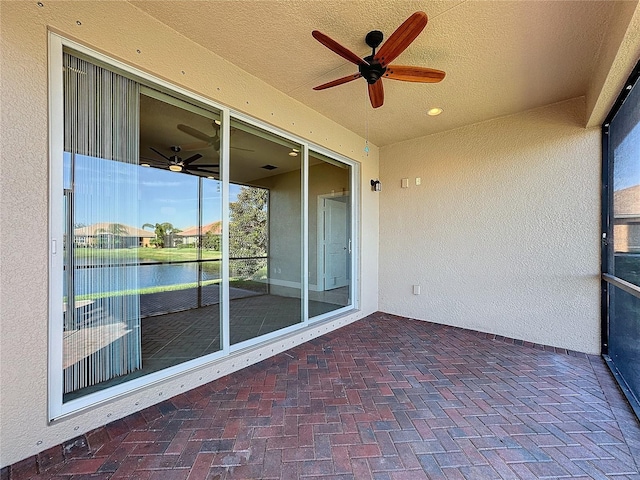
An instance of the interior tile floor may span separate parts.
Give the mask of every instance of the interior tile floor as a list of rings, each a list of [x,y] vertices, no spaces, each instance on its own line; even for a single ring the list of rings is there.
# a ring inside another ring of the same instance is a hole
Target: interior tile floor
[[[65,460],[32,477],[38,479],[285,479],[308,478],[337,479],[530,479],[549,478],[640,479],[640,426],[601,358],[441,325],[378,313],[252,366],[97,429],[61,450]],[[59,450],[52,449],[37,457],[41,470],[45,469]],[[16,465],[12,473],[28,478],[28,467]]]

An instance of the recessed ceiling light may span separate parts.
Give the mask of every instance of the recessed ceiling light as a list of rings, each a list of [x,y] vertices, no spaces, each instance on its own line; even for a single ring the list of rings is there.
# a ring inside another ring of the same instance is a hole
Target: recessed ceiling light
[[[294,148],[292,148],[292,151],[294,152],[298,152],[301,150]]]
[[[430,116],[436,116],[442,113],[443,111],[443,109],[438,107],[435,107],[428,110],[427,113]]]
[[[215,179],[215,177],[213,176],[207,176],[208,179]]]
[[[181,172],[182,170],[182,166],[180,165],[173,164],[169,166],[169,170],[175,172]]]
[[[150,164],[146,163],[139,164],[143,167],[150,167]]]

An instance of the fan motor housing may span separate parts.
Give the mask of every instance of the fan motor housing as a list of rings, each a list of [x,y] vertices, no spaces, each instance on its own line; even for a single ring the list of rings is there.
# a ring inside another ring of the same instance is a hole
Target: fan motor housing
[[[369,63],[369,65],[359,65],[359,71],[362,76],[369,84],[373,84],[379,79],[383,76],[387,69],[378,62],[373,59],[373,55],[371,55],[363,59]]]

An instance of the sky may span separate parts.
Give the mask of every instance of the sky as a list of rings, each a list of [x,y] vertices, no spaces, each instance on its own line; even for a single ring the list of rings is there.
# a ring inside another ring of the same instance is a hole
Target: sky
[[[198,176],[172,172],[168,170],[146,167],[79,155],[76,159],[74,186],[75,224],[89,225],[100,222],[118,223],[140,228],[145,224],[152,224],[168,222],[181,230],[198,225]],[[221,220],[221,182],[211,179],[203,178],[203,225]],[[70,184],[70,168],[69,155],[65,155],[65,188]],[[230,189],[230,202],[235,201],[240,190],[240,186],[231,184]]]
[[[636,124],[635,126],[626,136],[615,149],[614,154],[614,191],[619,190],[640,184],[640,124]]]

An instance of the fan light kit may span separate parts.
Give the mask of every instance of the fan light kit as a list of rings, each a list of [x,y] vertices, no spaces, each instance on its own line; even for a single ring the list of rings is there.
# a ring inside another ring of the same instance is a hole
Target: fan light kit
[[[150,164],[146,163],[139,164],[143,167],[150,167]]]
[[[206,169],[209,168],[219,168],[219,164],[195,164],[194,162],[202,158],[201,154],[197,153],[184,160],[177,155],[181,150],[181,146],[170,146],[170,150],[175,154],[169,157],[164,154],[153,147],[148,147],[154,152],[168,162],[168,169],[173,172],[197,173],[206,174],[213,174],[217,173]]]
[[[435,107],[428,110],[427,113],[430,116],[435,116],[440,115],[443,111],[443,109],[438,107]]]
[[[410,45],[426,26],[428,19],[426,13],[420,11],[413,14],[401,25],[394,32],[376,53],[376,50],[383,40],[383,32],[376,30],[369,32],[365,38],[366,44],[373,49],[371,55],[361,58],[326,35],[316,30],[311,33],[314,38],[335,53],[358,66],[358,73],[352,74],[315,87],[314,90],[321,90],[340,85],[364,77],[368,84],[368,91],[371,104],[374,109],[383,105],[384,99],[384,93],[382,81],[383,77],[395,80],[423,83],[438,83],[445,77],[445,72],[428,68],[413,66],[389,65],[396,58]]]

